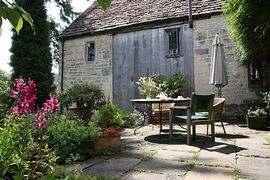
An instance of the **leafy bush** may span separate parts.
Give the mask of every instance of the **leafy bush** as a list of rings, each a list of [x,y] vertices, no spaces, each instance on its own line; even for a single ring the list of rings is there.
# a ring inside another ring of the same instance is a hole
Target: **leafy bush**
[[[156,74],[151,76],[154,82],[158,85],[155,92],[156,94],[157,95],[163,92],[170,97],[174,97],[175,99],[178,95],[179,97],[183,91],[186,80],[185,76],[181,73],[179,72],[175,72],[177,73],[172,74],[170,78],[166,80],[165,76],[162,74]]]
[[[270,109],[270,91],[262,93],[262,99],[265,104],[266,104],[266,108],[269,109]]]
[[[67,107],[71,106],[74,104],[76,104],[77,108],[80,108],[87,107],[91,109],[94,107],[92,106],[98,106],[104,104],[104,97],[105,97],[102,89],[98,86],[94,84],[88,84],[84,83],[82,84],[76,84],[69,88],[66,92],[62,94],[60,100],[63,105]]]
[[[0,69],[0,118],[5,116],[10,108],[12,103],[9,93],[10,89],[11,81],[10,83],[10,78],[8,74]]]
[[[115,126],[123,127],[124,126],[124,122],[122,118],[122,111],[114,105],[113,104],[111,105],[105,105],[101,107],[96,116],[96,119],[101,127],[106,128],[106,127]]]
[[[237,50],[239,57],[240,62],[249,66],[251,65],[257,70],[256,74],[258,74],[261,79],[255,83],[261,86],[268,89],[270,88],[270,81],[269,77],[270,69],[270,50],[269,52],[270,44],[270,12],[269,14],[270,1],[266,0],[257,1],[243,0],[224,0],[223,12],[228,15],[228,22],[232,29],[231,34],[233,38],[237,45]]]
[[[14,162],[21,163],[22,163],[28,159],[30,159],[31,155],[30,152],[37,148],[37,144],[34,143],[34,140],[31,135],[31,131],[30,127],[31,123],[30,119],[26,117],[7,116],[2,120],[2,124],[0,132],[0,142],[1,146],[0,151],[0,164],[10,164]]]
[[[56,160],[55,153],[50,149],[46,143],[40,143],[41,136],[36,136],[36,139],[34,135],[42,131],[42,127],[45,126],[51,114],[57,110],[58,105],[58,101],[55,97],[47,101],[43,104],[42,111],[37,110],[35,115],[33,115],[33,109],[35,105],[35,96],[36,98],[35,90],[36,84],[32,81],[25,82],[23,79],[15,79],[14,84],[16,88],[15,90],[11,90],[10,94],[16,101],[15,106],[10,109],[12,115],[8,115],[3,118],[0,127],[0,177],[7,179],[38,179],[45,175],[53,172]]]
[[[54,152],[45,144],[39,144],[36,140],[33,135],[37,129],[33,127],[32,123],[30,118],[26,116],[7,116],[3,119],[3,123],[0,129],[0,168],[0,177],[3,177],[5,179],[36,179],[44,175],[51,173],[53,170],[52,166],[56,165],[56,157]]]
[[[186,79],[184,75],[182,73],[176,72],[176,74],[175,72],[167,82],[166,92],[168,96],[176,98],[178,96],[180,96],[183,91],[185,83],[186,83]]]
[[[83,120],[79,119],[73,119],[65,115],[61,115],[56,117],[50,121],[47,127],[45,127],[45,132],[48,136],[48,142],[49,146],[55,148],[56,152],[59,157],[58,162],[61,163],[72,154],[78,154],[82,160],[93,155],[93,149],[92,147],[96,138],[100,133],[101,129],[92,122],[86,124]]]
[[[166,79],[165,75],[163,74],[155,74],[150,76],[156,84],[156,88],[157,86],[155,93],[155,95],[157,95],[161,93],[162,92],[164,92],[165,94],[167,86]]]

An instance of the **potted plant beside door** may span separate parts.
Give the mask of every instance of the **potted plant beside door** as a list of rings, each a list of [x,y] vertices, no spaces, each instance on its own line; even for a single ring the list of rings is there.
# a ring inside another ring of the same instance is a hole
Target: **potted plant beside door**
[[[64,105],[70,113],[78,115],[81,119],[87,120],[91,119],[93,108],[96,108],[104,104],[105,100],[105,97],[102,89],[98,86],[94,84],[91,84],[84,83],[80,84],[75,84],[68,89],[63,93],[61,95],[60,101],[62,105]]]

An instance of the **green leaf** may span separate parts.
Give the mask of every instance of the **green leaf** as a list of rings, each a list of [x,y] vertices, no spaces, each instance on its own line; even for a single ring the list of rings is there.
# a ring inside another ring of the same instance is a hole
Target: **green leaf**
[[[9,166],[7,167],[2,168],[4,169],[0,169],[1,173],[2,171],[1,177],[4,177],[8,171],[9,170]]]
[[[29,23],[33,30],[34,32],[34,23],[32,18],[28,12],[27,12],[16,3],[15,6],[15,7],[20,13],[24,20],[25,20]]]
[[[109,7],[112,1],[113,0],[97,0],[97,3],[101,6],[104,11]]]
[[[10,8],[8,12],[7,10],[8,14],[8,17],[7,18],[10,22],[16,31],[18,35],[19,33],[19,32],[23,26],[23,20],[21,14],[14,8]]]
[[[9,9],[9,8],[4,2],[0,0],[0,16],[5,19],[7,18],[7,13]]]

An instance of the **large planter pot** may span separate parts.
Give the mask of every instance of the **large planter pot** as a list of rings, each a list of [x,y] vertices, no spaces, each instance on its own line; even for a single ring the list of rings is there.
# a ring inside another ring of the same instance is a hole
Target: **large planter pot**
[[[108,150],[113,150],[120,151],[121,147],[120,142],[121,133],[120,132],[120,128],[116,126],[112,126],[114,127],[111,127],[104,129],[104,131],[102,135],[98,137],[94,146],[94,149],[96,153],[99,153]]]
[[[120,151],[121,147],[120,143],[120,139],[121,135],[119,134],[118,136],[104,135],[99,136],[97,139],[95,144],[94,145],[94,149],[96,153],[105,152],[103,151],[109,150],[113,150],[111,149],[118,151]]]
[[[69,112],[73,114],[77,115],[84,120],[90,120],[92,115],[92,110],[89,108],[69,108],[68,111]]]
[[[258,130],[266,128],[267,124],[267,117],[250,117],[246,116],[246,120],[247,122],[248,128],[252,129],[256,129]]]

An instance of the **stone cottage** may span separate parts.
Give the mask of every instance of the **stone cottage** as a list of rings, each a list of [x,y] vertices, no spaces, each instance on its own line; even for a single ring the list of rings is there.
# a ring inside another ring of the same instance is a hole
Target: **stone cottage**
[[[209,84],[209,79],[211,46],[214,36],[218,31],[224,43],[228,73],[229,84],[222,89],[222,96],[226,98],[226,111],[236,115],[243,111],[243,105],[256,98],[256,93],[249,85],[249,80],[248,69],[237,62],[235,43],[229,38],[230,30],[226,22],[226,16],[222,15],[222,0],[192,0],[192,14],[189,10],[189,0],[113,0],[111,5],[105,12],[95,3],[91,6],[81,15],[67,28],[61,34],[60,80],[61,92],[74,83],[86,82],[98,84],[104,89],[106,96],[110,96],[114,103],[120,104],[128,108],[132,107],[129,100],[133,98],[139,97],[136,82],[140,76],[144,76],[161,73],[169,75],[175,72],[183,72],[187,78],[187,82],[184,92],[184,96],[190,96],[192,91],[201,94],[217,93],[217,89]]]

